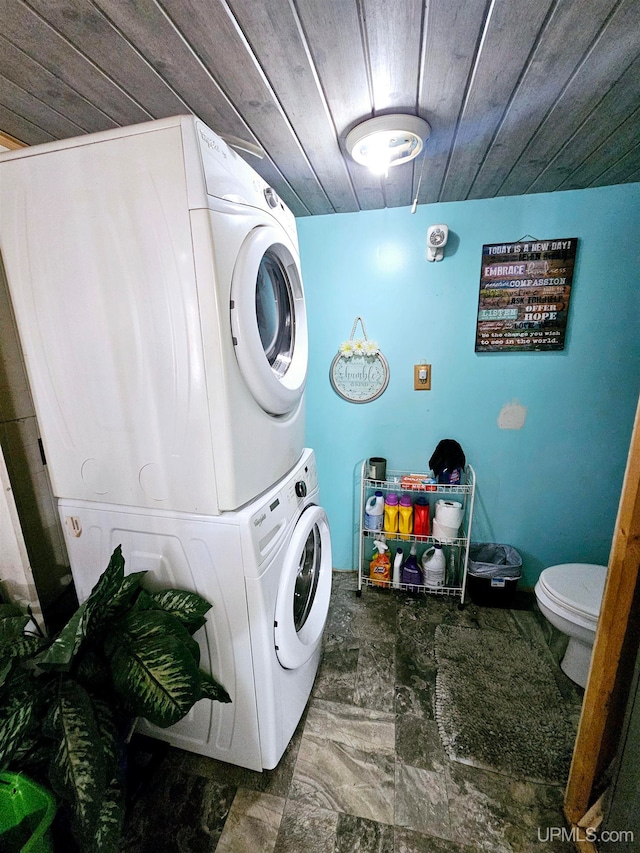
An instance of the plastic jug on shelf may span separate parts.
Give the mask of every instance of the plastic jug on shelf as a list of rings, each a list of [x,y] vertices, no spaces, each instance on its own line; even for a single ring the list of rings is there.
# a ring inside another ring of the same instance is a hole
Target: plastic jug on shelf
[[[401,582],[401,572],[404,559],[404,554],[402,548],[397,548],[393,566],[392,585],[394,589],[399,589]]]
[[[403,493],[400,499],[399,504],[398,524],[399,538],[407,541],[413,532],[413,506],[411,496],[407,493]]]
[[[414,503],[414,513],[413,532],[415,536],[421,536],[426,537],[430,535],[430,511],[429,502],[427,498],[423,496],[419,496]]]
[[[435,542],[433,547],[426,549],[422,556],[421,560],[423,572],[424,585],[428,587],[440,587],[444,585],[445,580],[446,560],[442,545]]]
[[[398,532],[398,514],[399,510],[398,503],[398,496],[396,492],[391,492],[386,495],[384,506],[384,519],[383,528],[385,533],[394,534]]]
[[[382,491],[377,491],[366,501],[365,508],[365,516],[364,523],[365,529],[373,531],[382,531],[384,516],[384,497]]]

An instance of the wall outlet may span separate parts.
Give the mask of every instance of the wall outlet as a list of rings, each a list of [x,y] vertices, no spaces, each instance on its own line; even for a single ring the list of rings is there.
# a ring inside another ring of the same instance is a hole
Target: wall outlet
[[[418,364],[414,366],[414,390],[431,390],[431,365],[427,364]]]

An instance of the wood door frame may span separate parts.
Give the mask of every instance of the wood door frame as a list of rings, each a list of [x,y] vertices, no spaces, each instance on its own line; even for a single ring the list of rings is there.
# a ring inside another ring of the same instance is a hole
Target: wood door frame
[[[564,801],[565,816],[574,828],[581,824],[590,808],[601,794],[602,776],[616,755],[640,638],[640,410],[640,400],[635,419],[610,556],[608,569],[591,664]]]
[[[26,144],[4,132],[0,131],[0,144],[10,150],[13,150],[25,147],[27,147]]]

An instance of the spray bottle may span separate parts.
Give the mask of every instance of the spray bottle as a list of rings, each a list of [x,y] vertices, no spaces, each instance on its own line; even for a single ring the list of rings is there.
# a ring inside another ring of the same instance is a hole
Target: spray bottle
[[[386,542],[376,539],[373,544],[374,552],[370,565],[370,579],[373,584],[377,586],[389,586],[391,579],[391,563]]]

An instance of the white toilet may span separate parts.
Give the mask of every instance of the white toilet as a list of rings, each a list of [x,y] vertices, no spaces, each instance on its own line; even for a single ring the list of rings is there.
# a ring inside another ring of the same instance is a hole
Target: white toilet
[[[570,679],[582,687],[586,686],[597,624],[607,571],[607,566],[579,563],[569,563],[552,566],[543,571],[535,587],[535,592],[539,608],[548,621],[561,632],[569,637],[569,642],[560,667]]]

